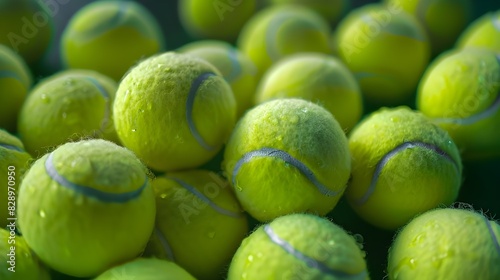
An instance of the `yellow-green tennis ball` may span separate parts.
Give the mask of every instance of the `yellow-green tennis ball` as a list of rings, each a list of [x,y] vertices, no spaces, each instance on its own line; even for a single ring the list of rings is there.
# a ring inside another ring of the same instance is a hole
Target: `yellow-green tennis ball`
[[[49,280],[50,278],[48,271],[40,262],[37,257],[28,246],[23,237],[16,235],[15,230],[8,227],[6,229],[3,225],[0,229],[0,278],[3,280],[27,280],[31,279],[36,280]]]
[[[179,13],[179,17],[182,25],[187,32],[193,37],[202,38],[227,40],[232,41],[237,37],[241,29],[247,21],[254,13],[257,7],[257,0],[216,0],[212,1],[200,0],[178,0]]]
[[[294,4],[306,6],[322,16],[326,20],[331,23],[336,23],[347,9],[350,5],[350,0],[266,0],[271,4]]]
[[[324,218],[308,214],[292,214],[277,218],[270,223],[261,226],[242,242],[240,247],[234,256],[229,269],[228,280],[245,279],[356,279],[364,280],[369,278],[363,252],[355,239],[340,227]]]
[[[59,5],[53,0],[44,1],[28,0],[0,0],[0,44],[8,46],[14,50],[22,56],[28,64],[33,64],[39,61],[49,47],[54,32],[53,25],[53,18],[60,10]]]
[[[488,50],[467,49],[460,51],[453,51],[445,53],[435,60],[425,73],[420,83],[417,98],[417,108],[447,131],[457,144],[465,159],[479,159],[500,157],[500,55]]]
[[[94,280],[124,280],[128,279],[132,280],[136,279],[147,280],[195,280],[195,278],[175,263],[169,261],[152,258],[138,258],[134,260],[114,267],[108,270],[96,278]]]
[[[324,215],[333,209],[343,193],[350,175],[351,163],[346,136],[335,118],[324,108],[311,102],[300,99],[276,99],[261,104],[248,111],[238,123],[225,147],[223,169],[243,208],[258,221],[268,221],[280,216],[297,212],[308,212]]]
[[[18,131],[27,151],[36,157],[40,156],[51,149],[68,141],[91,137],[108,139],[117,142],[117,137],[113,122],[112,105],[117,85],[111,78],[90,70],[67,70],[54,75],[40,82],[29,94],[20,111],[18,126]]]
[[[128,73],[121,82],[118,89],[114,106],[115,123],[118,135],[124,145],[136,153],[147,165],[156,170],[162,171],[192,168],[199,166],[215,156],[229,136],[234,125],[236,116],[236,102],[230,87],[215,67],[203,60],[192,56],[169,52],[148,59],[142,62]]]
[[[144,249],[154,228],[155,210],[154,196],[145,167],[132,152],[111,142],[98,139],[64,144],[35,162],[25,176],[20,188],[18,199],[18,222],[24,238],[28,244],[44,263],[56,270],[65,274],[78,277],[90,277],[98,275],[114,265],[128,261],[138,256]]]
[[[266,8],[255,15],[247,22],[241,32],[237,42],[238,48],[254,62],[258,69],[258,78],[274,63],[286,56],[300,52],[310,52],[331,53],[331,48],[329,38],[330,29],[327,22],[322,17],[310,10],[302,6],[294,5],[279,5]]]
[[[260,82],[256,95],[256,100],[258,104],[271,99],[282,98],[302,98],[313,102],[322,106],[333,114],[336,119],[344,130],[348,131],[358,122],[361,117],[363,109],[361,91],[357,82],[354,76],[341,61],[332,56],[316,53],[308,53],[294,55],[284,59],[272,66],[265,74]]]
[[[490,12],[482,16],[469,25],[463,32],[460,36],[457,42],[457,48],[467,48],[471,47],[480,48],[487,48],[500,53],[500,10],[494,12]]]
[[[32,84],[32,77],[28,67],[22,58],[19,56],[12,50],[6,46],[0,44],[0,128],[3,128],[12,132],[16,130],[18,115],[20,109]]]
[[[156,197],[157,210],[155,231],[146,250],[146,254],[176,262],[198,279],[221,279],[225,268],[248,232],[248,221],[228,182],[212,172],[201,170],[190,170],[192,171],[173,172],[155,179],[152,184]]]
[[[0,228],[3,228],[16,219],[16,203],[18,188],[22,180],[23,175],[29,167],[31,157],[24,149],[22,142],[17,138],[4,130],[0,129],[0,169],[5,171],[0,174],[0,183],[2,187],[0,190],[0,203],[3,207],[0,210]]]
[[[384,108],[371,114],[354,128],[349,138],[349,146],[352,157],[352,176],[345,195],[353,209],[366,221],[378,227],[388,229],[395,229],[405,224],[416,215],[440,205],[450,205],[457,197],[462,180],[462,165],[459,151],[447,132],[440,128],[420,113],[404,107],[390,109]]]
[[[213,41],[207,40],[194,42],[186,45],[177,50],[177,52],[195,56],[204,59],[209,62],[217,68],[225,79],[230,84],[237,103],[237,117],[241,116],[246,110],[252,106],[256,87],[258,82],[257,73],[257,69],[253,62],[245,55],[240,51],[228,43],[221,41]]]
[[[360,84],[363,93],[369,103],[388,105],[397,104],[406,100],[414,94],[418,82],[429,61],[430,55],[430,45],[425,30],[415,17],[404,12],[399,8],[377,4],[369,4],[352,11],[340,22],[335,35],[339,56],[356,76]]]
[[[61,41],[61,56],[63,61],[68,68],[75,68],[95,70],[111,77],[117,81],[121,79],[128,69],[144,58],[163,51],[164,47],[164,38],[158,23],[151,13],[139,3],[132,1],[121,1],[112,0],[108,1],[99,1],[86,5],[74,15],[64,30]]]
[[[438,280],[451,279],[474,279],[478,278],[486,280],[500,279],[500,225],[496,222],[488,219],[482,215],[469,210],[459,209],[436,209],[425,213],[415,218],[401,231],[397,235],[389,251],[388,262],[388,275],[390,280],[403,279],[411,280],[416,279],[434,279]]]
[[[403,11],[416,16],[423,25],[426,30],[430,40],[433,54],[436,55],[447,49],[451,48],[460,34],[468,24],[472,15],[471,10],[473,1],[467,0],[383,0],[389,6],[396,7]]]

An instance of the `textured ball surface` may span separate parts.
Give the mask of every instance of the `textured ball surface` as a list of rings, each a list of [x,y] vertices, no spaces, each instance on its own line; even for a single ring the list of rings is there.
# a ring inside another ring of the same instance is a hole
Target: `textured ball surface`
[[[118,82],[129,68],[145,57],[161,52],[164,48],[164,37],[156,20],[146,8],[134,1],[121,1],[112,0],[108,1],[99,1],[86,5],[73,16],[64,31],[61,41],[61,57],[67,68],[91,69],[111,77]]]
[[[155,206],[154,195],[144,166],[131,151],[104,140],[88,140],[63,145],[36,161],[27,173],[21,185],[18,200],[18,222],[25,240],[42,261],[52,268],[65,274],[78,277],[87,277],[96,276],[112,266],[133,259],[143,251],[153,230],[155,215]]]
[[[358,122],[361,117],[363,109],[361,91],[357,82],[353,75],[341,61],[332,56],[316,53],[318,54],[307,53],[309,54],[297,54],[284,59],[272,66],[264,76],[260,82],[256,95],[256,100],[258,104],[268,100],[278,98],[287,98],[292,97],[305,99],[321,105],[333,114],[336,119],[344,130],[348,131]]]
[[[3,187],[0,190],[0,204],[4,206],[0,210],[0,227],[3,228],[10,223],[7,219],[16,217],[15,208],[16,210],[16,199],[18,188],[22,180],[23,175],[29,167],[31,157],[24,149],[22,142],[17,138],[4,130],[0,129],[0,168],[5,171],[0,174],[0,183]]]
[[[353,237],[348,234],[340,227],[323,218],[306,214],[294,214],[280,217],[268,224],[261,226],[242,242],[231,263],[228,274],[228,280],[241,279],[369,279],[363,252]]]
[[[330,30],[327,22],[322,17],[310,10],[304,7],[296,5],[279,5],[269,7],[257,13],[246,23],[239,36],[237,44],[239,49],[245,54],[254,62],[258,69],[259,77],[274,63],[286,56],[300,52],[310,52],[331,53],[331,47],[329,41],[329,36]]]
[[[425,28],[430,40],[433,54],[436,55],[447,49],[451,48],[460,34],[466,27],[472,16],[472,1],[468,0],[417,0],[413,1],[401,0],[385,0],[384,2],[389,6],[397,7],[410,14],[415,15]]]
[[[39,82],[29,94],[20,111],[18,126],[18,131],[26,148],[33,156],[38,157],[57,146],[66,142],[86,138],[102,138],[114,141],[118,141],[113,121],[112,106],[117,85],[112,79],[97,72],[86,70],[66,70],[58,73]]]
[[[57,12],[57,7],[46,3],[50,1],[22,0],[0,0],[0,43],[11,48],[21,55],[27,63],[32,64],[39,62],[51,43],[54,31],[53,26],[53,18]]]
[[[20,109],[32,84],[32,79],[31,74],[24,60],[12,50],[6,46],[0,44],[0,128],[2,128],[12,132],[16,130],[18,115]]]
[[[453,51],[445,53],[436,59],[426,71],[420,83],[417,98],[417,108],[447,131],[457,144],[466,160],[500,157],[500,55],[486,50],[469,49],[471,50]]]
[[[253,14],[257,7],[257,0],[234,0],[230,1],[220,0],[211,1],[201,0],[178,0],[179,10],[179,17],[184,28],[191,36],[199,38],[205,38],[227,40],[234,40],[246,22]]]
[[[322,16],[326,21],[333,23],[337,22],[350,5],[350,0],[266,0],[272,4],[294,4],[306,6]]]
[[[174,263],[164,260],[155,259],[137,258],[137,259],[121,265],[111,268],[96,278],[94,280],[123,280],[127,279],[156,280],[196,280],[189,273]]]
[[[346,196],[351,206],[363,219],[376,226],[388,229],[395,229],[405,224],[416,215],[440,205],[448,205],[456,200],[462,180],[462,164],[458,149],[448,134],[420,113],[415,112],[405,107],[400,107],[393,109],[382,109],[372,114],[355,127],[349,137],[349,145],[352,157],[352,176],[346,192]]]
[[[248,111],[238,123],[231,136],[224,153],[223,169],[243,208],[258,221],[268,221],[282,215],[298,212],[310,212],[324,215],[333,209],[343,193],[351,172],[351,162],[346,137],[339,124],[327,110],[310,102],[299,99],[278,99],[261,104]]]
[[[500,10],[494,12],[490,12],[484,15],[477,19],[468,26],[462,33],[459,38],[457,42],[457,48],[467,48],[471,47],[478,48],[486,48],[494,51],[498,53],[500,52]]]
[[[176,51],[178,52],[198,57],[207,61],[216,67],[231,87],[237,103],[237,117],[241,116],[245,111],[253,105],[253,99],[258,80],[257,77],[257,69],[253,62],[245,55],[240,51],[231,45],[222,41],[206,40],[204,41],[198,41],[185,45]]]
[[[422,73],[429,62],[430,54],[430,45],[425,30],[415,17],[393,7],[380,4],[369,4],[350,12],[339,24],[335,36],[338,54],[357,78],[363,93],[369,103],[380,105],[391,105],[400,103],[405,101],[413,95]]]
[[[236,116],[236,102],[230,87],[215,67],[203,60],[190,56],[169,52],[151,58],[144,61],[130,71],[121,82],[118,89],[114,106],[115,124],[119,137],[125,146],[133,151],[151,168],[162,171],[191,168],[201,165],[213,157],[221,149],[222,145],[227,139],[234,125]]]
[[[485,280],[500,279],[500,226],[497,222],[489,220],[482,215],[469,210],[457,209],[437,209],[425,213],[412,220],[396,237],[389,251],[388,266],[389,279],[473,279],[479,277]]]
[[[165,176],[157,177],[152,184],[156,195],[157,209],[156,228],[145,254],[173,261],[185,269],[198,279],[221,279],[225,268],[248,232],[248,221],[227,181],[212,172],[201,170],[190,170],[192,171],[172,172]]]
[[[8,228],[2,227],[0,230],[0,278],[3,280],[21,280],[26,279],[49,280],[50,278],[48,271],[40,262],[36,256],[28,246],[23,237],[14,235],[16,234]]]

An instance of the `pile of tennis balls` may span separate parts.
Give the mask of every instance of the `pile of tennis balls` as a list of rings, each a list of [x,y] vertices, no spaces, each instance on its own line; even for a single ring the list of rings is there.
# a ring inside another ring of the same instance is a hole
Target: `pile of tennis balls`
[[[148,5],[129,0],[108,0],[83,2],[56,36],[57,17],[65,13],[70,1],[0,0],[0,226],[0,279],[32,280],[65,279],[125,280],[130,279],[302,279],[500,279],[500,225],[494,218],[498,208],[488,209],[461,195],[465,190],[500,201],[498,169],[479,182],[469,182],[473,167],[500,169],[500,6],[482,15],[473,13],[471,0],[389,0],[366,4],[345,0],[182,0]],[[156,4],[174,13],[178,31],[186,38],[181,44],[172,41]],[[41,75],[37,71],[52,62],[48,54],[56,50],[62,64],[49,74]],[[378,251],[373,249],[380,235],[389,237]],[[496,190],[481,188],[473,184],[494,185]]]

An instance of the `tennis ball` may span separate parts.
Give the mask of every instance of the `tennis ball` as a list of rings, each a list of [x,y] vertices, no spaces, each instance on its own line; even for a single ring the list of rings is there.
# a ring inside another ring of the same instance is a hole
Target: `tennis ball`
[[[261,226],[242,242],[240,247],[234,256],[229,269],[228,280],[239,279],[369,279],[363,252],[353,237],[337,225],[324,218],[308,214],[292,214],[277,218],[270,223]]]
[[[472,1],[468,0],[416,0],[412,1],[402,0],[384,0],[385,4],[413,15],[417,17],[426,30],[430,40],[433,55],[436,55],[453,46],[457,38],[467,25],[471,19]]]
[[[248,111],[237,124],[225,148],[223,169],[244,210],[259,221],[268,221],[280,216],[296,212],[308,212],[324,215],[333,209],[343,193],[350,175],[351,163],[346,136],[333,116],[325,109],[320,106],[301,99],[276,99],[261,104]]]
[[[377,105],[388,105],[399,104],[407,100],[413,95],[422,73],[429,62],[430,54],[430,45],[425,30],[415,17],[401,11],[393,6],[387,6],[380,4],[369,4],[350,12],[339,24],[335,37],[339,57],[343,60],[357,78],[363,93],[369,103]]]
[[[25,240],[42,261],[52,268],[67,275],[79,277],[90,277],[98,275],[113,266],[135,258],[143,251],[154,228],[155,210],[154,196],[145,167],[132,152],[113,143],[99,139],[64,144],[36,161],[25,175],[21,185],[18,200],[18,222]]]
[[[499,53],[500,51],[500,10],[494,12],[490,12],[484,15],[477,19],[466,28],[461,34],[457,42],[457,47],[460,48],[477,47],[490,49]]]
[[[287,4],[293,4],[302,5],[311,9],[320,15],[326,20],[331,23],[336,23],[347,9],[350,5],[350,0],[267,0],[271,4],[278,5]]]
[[[43,80],[33,88],[22,107],[19,115],[18,130],[27,150],[37,158],[49,150],[59,145],[72,140],[78,140],[82,138],[95,137],[118,141],[113,123],[112,112],[112,105],[117,85],[111,78],[90,70],[66,70]]]
[[[248,231],[248,221],[228,183],[216,174],[212,172],[201,170],[186,171],[169,173],[165,176],[157,177],[152,184],[155,192],[157,209],[156,222],[156,227],[145,254],[174,261],[198,279],[221,279],[223,270],[229,263]]]
[[[346,191],[346,197],[353,209],[366,221],[378,227],[386,229],[395,229],[405,224],[416,215],[441,205],[448,205],[456,200],[462,180],[462,164],[458,149],[448,134],[420,113],[404,107],[390,109],[384,108],[371,114],[354,128],[349,138],[349,146],[352,157],[352,176]]]
[[[310,52],[331,53],[331,48],[329,38],[330,29],[327,22],[320,16],[312,11],[302,6],[294,5],[275,5],[267,8],[254,15],[245,25],[240,34],[237,44],[238,48],[254,62],[258,69],[258,77],[261,77],[264,72],[274,63],[286,56],[300,52]]]
[[[231,45],[222,41],[208,40],[203,41],[197,41],[183,46],[176,52],[195,56],[204,59],[209,62],[217,68],[225,79],[230,85],[235,97],[237,105],[237,117],[241,116],[245,111],[253,105],[253,99],[258,81],[257,76],[257,69],[253,62],[245,55]]]
[[[452,51],[444,53],[433,62],[426,71],[419,85],[417,97],[417,108],[447,131],[458,145],[465,160],[473,160],[500,157],[500,55],[490,51],[474,49],[467,49],[460,51]]]
[[[321,105],[333,114],[336,119],[344,130],[348,131],[358,122],[361,117],[363,109],[361,91],[357,82],[353,75],[342,62],[333,56],[317,53],[307,53],[294,55],[284,59],[272,66],[263,77],[259,84],[256,95],[256,100],[258,104],[268,100],[278,98],[287,98],[292,97],[305,99]]]
[[[174,263],[169,261],[151,258],[138,258],[134,260],[121,265],[119,265],[108,270],[96,278],[94,280],[122,280],[126,279],[157,280],[194,280],[196,279],[183,269]]]
[[[39,61],[45,53],[51,43],[54,32],[53,23],[53,17],[59,10],[59,6],[51,1],[23,0],[0,0],[0,44],[8,46],[21,55],[28,64],[33,64]]]
[[[241,29],[246,22],[255,12],[257,5],[257,0],[217,0],[213,1],[199,0],[178,0],[179,16],[182,26],[191,36],[199,38],[205,38],[227,40],[232,41],[237,37]]]
[[[15,230],[9,229],[7,231],[3,225],[0,229],[0,278],[4,280],[21,280],[25,279],[48,280],[50,279],[48,271],[39,261],[35,254],[30,249],[24,239],[24,238],[15,234]]]
[[[0,44],[0,124],[0,128],[3,128],[12,132],[16,130],[17,120],[19,111],[32,84],[32,77],[28,67],[22,58],[19,56],[12,50],[6,46]]]
[[[120,83],[114,104],[114,118],[118,135],[125,146],[135,152],[147,165],[156,170],[163,171],[193,168],[206,162],[215,156],[229,136],[235,122],[236,114],[236,102],[230,87],[215,67],[203,60],[192,56],[168,52],[143,61],[129,72]]]
[[[0,129],[0,170],[5,171],[0,174],[0,183],[2,187],[0,189],[0,204],[3,206],[0,210],[0,228],[4,228],[13,221],[15,221],[16,215],[16,200],[18,188],[23,175],[28,168],[32,157],[25,151],[22,142],[17,138],[4,130]]]
[[[478,277],[485,280],[500,279],[500,243],[500,226],[497,222],[489,220],[482,215],[469,210],[461,209],[436,209],[425,213],[415,218],[401,231],[397,235],[389,251],[387,271],[390,279],[474,279]]]
[[[144,58],[163,51],[164,47],[164,38],[157,21],[147,9],[135,1],[99,1],[86,5],[73,16],[63,32],[61,40],[61,57],[65,65],[69,68],[91,69],[106,75],[116,80],[120,80],[130,67],[136,64],[136,62]]]

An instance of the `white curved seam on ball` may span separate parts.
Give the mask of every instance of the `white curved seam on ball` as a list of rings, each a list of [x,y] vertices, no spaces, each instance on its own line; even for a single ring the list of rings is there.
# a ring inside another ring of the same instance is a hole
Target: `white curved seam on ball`
[[[107,91],[106,90],[95,78],[91,77],[86,77],[86,79],[92,83],[98,90],[101,94],[105,100],[105,108],[104,117],[101,123],[99,130],[102,133],[104,133],[108,124],[110,117],[110,106],[111,108],[110,101],[110,97]]]
[[[9,150],[12,150],[20,152],[24,152],[25,151],[21,148],[13,145],[5,144],[1,144],[0,142],[0,147],[3,147]]]
[[[488,231],[492,239],[492,241],[497,252],[499,257],[500,257],[500,242],[496,237],[495,233],[492,226],[490,225],[495,221],[491,221],[487,219],[487,218],[483,216],[483,220],[484,220],[488,229]]]
[[[416,37],[412,36],[408,36],[408,34],[406,34],[397,29],[393,29],[391,25],[381,26],[377,20],[371,15],[366,15],[366,14],[361,16],[361,20],[367,24],[374,22],[379,26],[380,30],[379,32],[383,31],[389,34],[396,36],[400,36],[402,37],[414,39],[418,41],[425,42],[427,41],[424,35],[420,33],[416,34],[415,33]],[[377,34],[376,35],[372,35],[372,40]],[[382,30],[383,26],[384,27],[386,28]]]
[[[358,279],[362,280],[366,279],[367,274],[366,269],[356,274],[351,274],[341,271],[333,269],[329,267],[325,264],[315,259],[304,254],[298,250],[294,248],[291,244],[286,241],[282,239],[274,232],[269,224],[264,225],[264,231],[269,238],[272,242],[280,247],[285,251],[293,256],[297,259],[303,262],[309,267],[320,271],[325,274],[339,278],[345,279],[349,279],[353,280]]]
[[[365,204],[374,192],[380,176],[382,172],[382,170],[391,158],[401,151],[418,147],[430,150],[441,156],[453,164],[458,173],[458,163],[448,154],[437,146],[422,142],[416,141],[414,142],[405,142],[399,145],[392,150],[387,153],[379,160],[377,164],[369,186],[367,190],[362,197],[356,200],[356,204],[359,205]]]
[[[500,92],[498,92],[496,98],[493,102],[486,110],[465,118],[434,118],[433,121],[437,123],[447,123],[463,125],[471,125],[488,118],[495,114],[499,111],[500,107]]]
[[[100,24],[90,33],[86,32],[83,36],[80,37],[80,40],[86,41],[90,40],[115,28],[121,24],[124,21],[126,12],[129,4],[127,2],[123,1],[119,1],[118,4],[118,9],[117,13],[110,18],[106,23]]]
[[[145,180],[143,184],[137,189],[132,191],[121,193],[111,193],[98,190],[90,187],[77,184],[69,181],[65,177],[58,173],[53,163],[53,153],[54,152],[50,153],[45,162],[45,169],[47,173],[51,178],[62,186],[74,191],[85,196],[94,198],[101,201],[106,202],[124,203],[139,197],[142,192],[146,187],[148,183],[148,178],[149,177],[145,176]]]
[[[216,73],[208,72],[202,74],[195,79],[191,85],[186,104],[186,118],[188,125],[190,131],[192,135],[201,147],[202,146],[205,150],[211,151],[215,150],[216,146],[212,146],[205,142],[205,141],[196,128],[196,126],[192,117],[194,103],[196,96],[198,90],[205,80],[213,76],[217,77]]]
[[[284,13],[286,14],[281,14],[273,18],[270,22],[267,30],[265,36],[265,43],[266,51],[271,61],[275,62],[279,60],[281,56],[279,53],[276,43],[276,34],[279,28],[282,27],[283,23],[291,17],[289,13]]]
[[[236,176],[238,175],[239,171],[244,164],[250,162],[253,158],[258,157],[271,157],[278,158],[282,160],[286,163],[291,165],[298,169],[317,189],[321,193],[326,196],[334,196],[339,195],[340,191],[331,190],[320,182],[318,180],[313,173],[307,166],[284,151],[272,148],[263,148],[258,150],[252,151],[245,154],[238,161],[235,166],[232,175],[232,180],[233,186],[236,186]]]
[[[174,262],[175,262],[175,257],[174,255],[171,247],[164,235],[162,234],[161,230],[156,227],[155,227],[154,231],[159,240],[164,251],[167,255],[170,260]]]
[[[21,77],[15,73],[10,71],[4,70],[2,71],[0,71],[0,78],[11,78],[16,80],[20,82],[24,87],[24,84]]]
[[[237,50],[231,47],[230,46],[228,54],[231,64],[231,70],[229,74],[226,78],[227,83],[231,83],[237,79],[241,73],[242,72],[240,64],[239,65],[237,54],[238,56]]]
[[[243,215],[243,213],[238,213],[225,209],[221,207],[216,204],[203,194],[197,190],[197,189],[183,181],[177,178],[168,176],[166,177],[169,178],[173,180],[187,190],[197,197],[199,199],[208,205],[214,210],[223,215],[229,216],[235,218],[241,218]]]
[[[492,22],[495,29],[499,32],[500,32],[500,12],[496,12],[498,13],[492,15]]]

